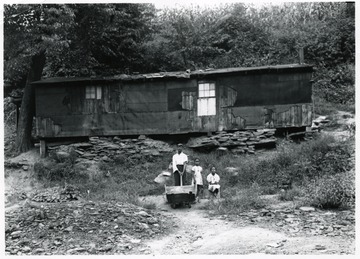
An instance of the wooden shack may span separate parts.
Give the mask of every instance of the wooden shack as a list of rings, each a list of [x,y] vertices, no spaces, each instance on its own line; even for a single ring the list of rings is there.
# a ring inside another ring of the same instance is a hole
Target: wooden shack
[[[197,132],[208,132],[268,128],[304,127],[312,124],[312,86],[311,82],[312,66],[296,64],[246,68],[235,68],[204,70],[184,72],[171,72],[131,75],[125,75],[103,78],[50,78],[34,82],[36,109],[36,133],[39,139],[88,136],[102,136],[152,134],[177,134]]]

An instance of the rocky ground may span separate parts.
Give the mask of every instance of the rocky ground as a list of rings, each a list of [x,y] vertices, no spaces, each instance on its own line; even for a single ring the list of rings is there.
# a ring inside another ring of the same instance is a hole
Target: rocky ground
[[[157,196],[144,198],[149,201],[156,202],[157,206],[176,222],[167,236],[148,241],[146,245],[150,247],[151,254],[229,254],[301,254],[305,255],[346,254],[355,254],[355,220],[354,211],[330,211],[320,210],[310,207],[295,208],[293,202],[280,202],[275,194],[270,198],[265,196],[264,199],[269,199],[269,205],[266,209],[254,210],[237,215],[214,215],[203,209],[209,201],[205,199],[199,204],[193,205],[190,209],[186,207],[172,210],[163,197]]]
[[[6,253],[12,255],[53,255],[76,254],[133,254],[150,253],[143,245],[144,240],[155,238],[165,232],[169,227],[169,218],[159,212],[147,210],[130,204],[106,202],[95,202],[83,200],[61,203],[36,203],[27,200],[19,206],[6,211],[5,223]]]
[[[36,149],[17,157],[5,160],[5,255],[99,255],[134,254],[138,255],[211,254],[299,254],[307,255],[355,254],[355,210],[321,210],[310,207],[297,208],[293,202],[281,202],[276,195],[263,197],[268,200],[266,209],[253,210],[236,215],[216,215],[207,209],[207,202],[217,202],[204,199],[190,208],[184,207],[171,209],[164,196],[149,196],[140,198],[140,204],[153,204],[151,209],[114,201],[93,201],[68,186],[62,187],[46,188],[32,178],[31,171],[34,163],[40,158]],[[87,146],[81,145],[75,146],[77,152],[84,159],[90,159],[87,154],[98,155],[100,162],[116,157],[116,149],[107,149],[107,145],[130,146],[134,143],[135,147],[127,148],[126,157],[148,152],[150,156],[159,156],[150,149],[159,142],[149,142],[145,139],[123,142],[112,138],[110,145],[108,139],[92,139],[93,143]],[[343,138],[352,133],[346,128],[336,130],[336,135]],[[170,151],[167,146],[161,146],[163,154]],[[347,121],[352,118],[340,114],[339,117]]]

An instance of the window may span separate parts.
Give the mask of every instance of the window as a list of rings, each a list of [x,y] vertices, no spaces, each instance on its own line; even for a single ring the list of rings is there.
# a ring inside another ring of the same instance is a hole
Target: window
[[[96,99],[100,100],[102,97],[102,87],[100,86],[87,86],[86,89],[86,99]]]
[[[198,116],[207,116],[216,115],[216,102],[215,87],[215,83],[213,82],[206,82],[202,83],[199,83],[198,88],[199,86],[198,103],[197,101],[198,109]]]

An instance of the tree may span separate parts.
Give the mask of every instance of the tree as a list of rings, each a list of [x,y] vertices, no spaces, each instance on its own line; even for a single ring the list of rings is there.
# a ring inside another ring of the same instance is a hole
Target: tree
[[[46,76],[71,76],[112,75],[122,73],[126,71],[140,71],[144,68],[142,43],[147,39],[149,32],[154,10],[153,5],[147,4],[75,4],[70,6],[74,13],[74,21],[75,25],[72,29],[70,46],[61,55],[57,55],[51,59],[47,66],[46,71]]]
[[[34,91],[30,83],[36,80],[40,80],[48,53],[55,52],[68,46],[67,34],[68,28],[72,26],[73,14],[71,10],[65,5],[5,5],[4,18],[4,37],[5,41],[4,48],[5,55],[4,70],[6,79],[20,80],[26,77],[24,92],[20,112],[19,122],[17,131],[16,148],[17,152],[24,152],[30,149],[31,145],[31,137],[32,123],[35,110],[34,103]]]
[[[217,8],[212,8],[200,7],[196,6],[174,8],[176,9],[165,8],[158,11],[153,23],[154,28],[151,39],[145,43],[146,55],[145,61],[148,65],[150,71],[168,71],[192,69],[203,69],[215,66],[212,61],[224,52],[221,48],[212,44],[214,40],[213,30],[219,18],[226,14],[226,6],[221,6]]]
[[[30,82],[40,80],[42,75],[47,76],[73,76],[110,75],[128,70],[132,71],[143,68],[142,55],[142,44],[148,33],[149,28],[148,24],[153,14],[153,6],[145,4],[103,4],[47,5],[6,5],[4,18],[5,60],[5,78],[14,81],[22,82],[25,84],[16,141],[16,151],[21,152],[27,151],[31,146],[31,134],[34,111],[34,93]]]

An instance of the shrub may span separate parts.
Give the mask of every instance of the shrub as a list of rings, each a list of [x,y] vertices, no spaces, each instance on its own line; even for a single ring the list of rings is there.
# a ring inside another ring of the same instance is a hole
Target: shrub
[[[212,209],[217,210],[214,212],[221,214],[236,214],[253,209],[257,209],[265,207],[265,202],[260,196],[261,192],[261,188],[258,184],[254,183],[250,188],[239,190],[236,188],[230,188],[222,193],[227,196],[216,206],[213,205]]]
[[[294,187],[291,189],[287,190],[283,190],[281,191],[279,196],[279,200],[284,201],[294,201],[295,199],[295,198],[303,196],[304,194],[303,190],[302,190],[298,187]]]
[[[313,206],[321,208],[334,208],[354,206],[355,202],[355,171],[353,170],[346,173],[341,173],[333,175],[325,175],[321,177],[318,181],[314,181],[307,185],[306,196],[307,201]]]
[[[127,161],[127,157],[128,158],[126,155],[120,154],[122,155],[117,155],[113,158],[115,166],[116,165],[125,165]]]
[[[355,69],[354,65],[350,64],[344,64],[331,68],[320,68],[315,74],[315,82],[313,86],[314,94],[322,99],[326,100],[328,102],[336,104],[355,104]]]
[[[75,175],[75,171],[72,163],[67,162],[57,163],[50,163],[49,165],[45,165],[40,162],[38,162],[34,164],[34,168],[35,176],[40,180],[57,181],[73,179]]]

